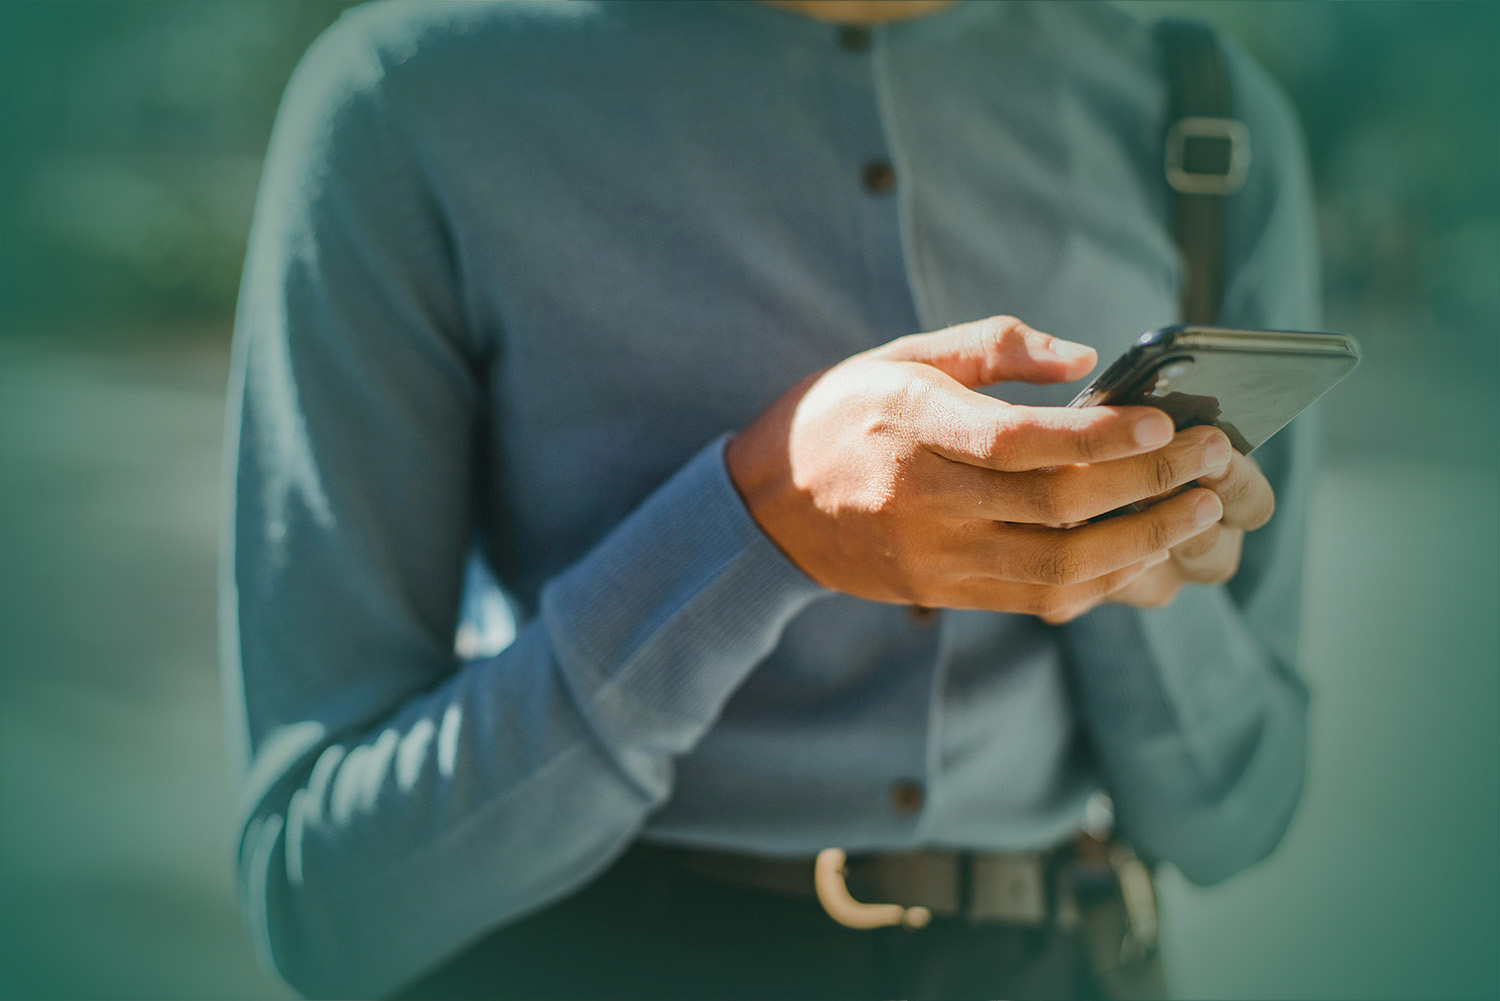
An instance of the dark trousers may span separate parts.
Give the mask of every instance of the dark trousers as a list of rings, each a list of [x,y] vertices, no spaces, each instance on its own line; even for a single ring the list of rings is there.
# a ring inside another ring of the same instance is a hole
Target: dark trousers
[[[694,875],[673,864],[669,852],[639,849],[629,853],[599,880],[562,902],[496,932],[397,996],[405,998],[647,999],[895,999],[1096,998],[1104,996],[1090,975],[1080,939],[1051,930],[974,924],[940,918],[917,932],[894,927],[862,932],[844,928],[827,916],[816,901],[736,886]]]

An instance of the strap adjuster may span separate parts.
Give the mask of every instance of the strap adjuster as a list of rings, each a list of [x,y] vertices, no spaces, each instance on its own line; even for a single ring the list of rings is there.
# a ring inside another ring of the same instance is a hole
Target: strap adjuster
[[[1239,190],[1245,182],[1251,157],[1249,130],[1243,123],[1234,118],[1193,116],[1179,119],[1168,130],[1165,142],[1165,171],[1169,186],[1183,194],[1228,196]],[[1196,164],[1190,165],[1187,154],[1189,141],[1227,142],[1229,147],[1224,169],[1220,171],[1198,169]]]

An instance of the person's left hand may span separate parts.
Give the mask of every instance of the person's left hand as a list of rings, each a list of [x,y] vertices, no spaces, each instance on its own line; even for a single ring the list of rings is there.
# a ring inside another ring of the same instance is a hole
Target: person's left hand
[[[1108,597],[1108,601],[1148,608],[1166,607],[1185,583],[1217,584],[1229,581],[1238,570],[1244,533],[1263,527],[1271,518],[1275,505],[1274,492],[1256,463],[1246,456],[1234,452],[1222,475],[1201,477],[1197,482],[1219,494],[1224,510],[1222,519],[1204,531],[1170,549],[1168,558]]]

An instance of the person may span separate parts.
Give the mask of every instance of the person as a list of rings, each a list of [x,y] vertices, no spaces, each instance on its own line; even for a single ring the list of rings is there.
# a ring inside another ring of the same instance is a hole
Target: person
[[[1179,432],[1155,409],[1063,407],[1097,360],[1175,318],[1183,264],[1169,233],[1160,144],[1167,93],[1152,27],[1107,4],[888,3],[579,3],[377,6],[348,13],[307,55],[283,100],[261,186],[237,319],[224,639],[243,774],[238,874],[249,923],[270,964],[303,993],[595,997],[1084,995],[1104,989],[1085,969],[1054,879],[1108,794],[1117,835],[1145,860],[1214,883],[1264,857],[1283,835],[1303,783],[1307,694],[1294,669],[1300,560],[1313,446],[1302,421],[1247,459],[1209,427]],[[1233,47],[1229,69],[1256,154],[1229,221],[1223,322],[1248,327],[1317,327],[1309,184],[1292,113],[1263,72]],[[454,652],[462,611],[502,596],[514,615],[513,639]],[[845,928],[835,911],[890,903],[909,927]],[[1186,487],[1138,513],[1092,522],[1115,507]]]

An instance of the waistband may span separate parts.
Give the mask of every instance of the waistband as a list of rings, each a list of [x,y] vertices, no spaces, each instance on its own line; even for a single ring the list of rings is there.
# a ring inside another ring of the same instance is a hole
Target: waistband
[[[1120,847],[1083,836],[1048,850],[1009,853],[927,850],[897,853],[849,854],[833,847],[812,858],[783,858],[640,843],[630,853],[693,877],[765,892],[817,901],[836,922],[860,929],[896,924],[918,929],[936,918],[1037,928],[1049,926],[1067,931],[1078,927],[1080,906],[1105,895],[1117,896],[1126,888],[1122,881]],[[1136,862],[1145,880],[1145,892],[1150,892],[1150,875]],[[1141,886],[1131,887],[1139,897]]]

